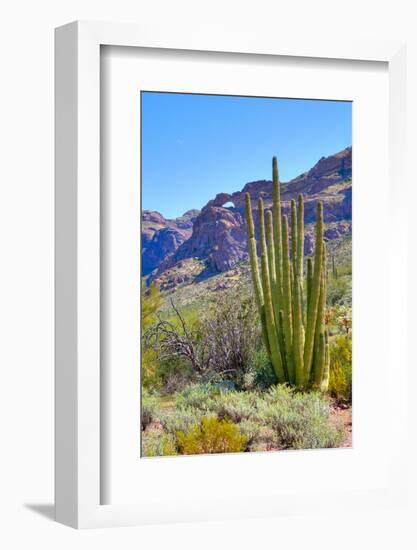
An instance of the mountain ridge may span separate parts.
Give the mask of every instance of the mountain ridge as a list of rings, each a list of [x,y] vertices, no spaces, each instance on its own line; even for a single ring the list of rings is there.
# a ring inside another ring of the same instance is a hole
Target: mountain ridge
[[[245,193],[250,194],[253,209],[256,210],[258,197],[262,197],[267,211],[272,205],[272,180],[258,180],[244,184],[242,190],[231,193],[219,193],[200,210],[189,211],[175,220],[167,220],[159,213],[160,228],[155,230],[144,252],[142,245],[142,267],[145,261],[146,273],[163,288],[171,288],[183,282],[188,282],[195,279],[195,273],[184,278],[183,273],[178,276],[178,269],[173,269],[180,261],[182,265],[187,261],[198,261],[203,264],[205,273],[220,273],[231,269],[239,262],[247,259],[245,208]],[[352,172],[352,148],[348,147],[335,154],[321,158],[310,170],[281,185],[282,213],[288,215],[290,210],[290,201],[300,193],[304,196],[306,230],[304,247],[306,255],[310,254],[314,243],[314,231],[307,225],[315,221],[316,202],[320,199],[324,204],[324,218],[327,225],[325,235],[328,240],[337,239],[351,230]],[[146,218],[150,211],[144,211],[142,218],[142,243],[143,241],[143,227],[145,222],[146,240],[158,224],[154,220],[153,227]],[[182,225],[176,221],[185,217]],[[225,207],[230,202],[233,206]]]

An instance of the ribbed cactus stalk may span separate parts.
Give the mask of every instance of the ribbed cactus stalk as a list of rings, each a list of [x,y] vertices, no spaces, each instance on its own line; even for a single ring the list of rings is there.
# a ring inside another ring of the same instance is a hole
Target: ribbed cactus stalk
[[[259,248],[261,260],[261,270],[259,266],[250,194],[246,193],[246,216],[248,232],[248,246],[255,297],[259,310],[265,344],[279,383],[287,383],[300,387],[314,387],[326,392],[328,385],[330,356],[327,329],[325,325],[326,291],[327,283],[326,254],[323,236],[323,206],[321,202],[317,202],[316,238],[314,258],[307,258],[306,286],[304,291],[304,206],[302,194],[290,203],[291,247],[288,218],[281,215],[281,203],[277,159],[273,158],[272,210],[266,211],[266,228],[263,199],[258,199],[259,239]]]
[[[286,362],[289,375],[289,381],[293,384],[295,377],[295,366],[293,362],[292,345],[293,347],[292,320],[292,294],[291,273],[292,273],[289,249],[288,218],[284,214],[282,222],[282,291],[284,331]]]
[[[266,328],[269,345],[271,361],[275,371],[277,378],[279,382],[285,382],[284,372],[282,363],[277,334],[277,326],[272,301],[272,297],[271,276],[269,272],[269,265],[265,231],[264,208],[261,197],[258,201],[259,229],[259,234],[261,258],[262,286],[263,290]]]
[[[332,256],[332,274],[334,279],[337,279],[338,277],[338,271],[336,265],[334,256]]]
[[[254,290],[255,298],[258,308],[262,326],[262,331],[265,347],[270,354],[270,349],[266,325],[264,302],[263,292],[259,269],[256,245],[255,233],[250,197],[248,193],[246,196],[246,215],[248,238],[247,236],[249,254],[251,265],[252,279]]]
[[[320,294],[322,266],[323,260],[323,204],[318,201],[317,206],[316,237],[313,275],[310,298],[310,302],[308,306],[307,322],[305,334],[304,357],[304,374],[305,378],[304,383],[308,383],[313,361],[314,343],[318,306]]]

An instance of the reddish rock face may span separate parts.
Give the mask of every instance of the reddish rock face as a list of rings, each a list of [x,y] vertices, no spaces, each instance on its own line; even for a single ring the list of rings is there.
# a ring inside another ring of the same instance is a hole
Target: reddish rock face
[[[167,220],[158,212],[154,211],[144,210],[142,214],[142,275],[147,275],[160,265],[163,260],[178,249],[178,247],[190,237],[193,223],[199,214],[199,210],[191,210],[187,212],[182,216],[173,220]]]
[[[229,270],[237,263],[247,258],[245,210],[244,202],[246,191],[250,194],[254,211],[255,227],[257,233],[257,200],[261,195],[267,209],[272,205],[272,182],[267,180],[246,183],[242,190],[232,194],[220,193],[203,208],[201,212],[191,211],[176,220],[165,220],[158,212],[144,212],[142,235],[143,242],[148,243],[143,254],[144,273],[148,273],[157,268],[151,277],[157,277],[182,260],[193,258],[205,261],[208,272],[223,272]],[[316,205],[318,200],[323,201],[325,223],[342,221],[341,226],[333,227],[327,231],[326,239],[338,238],[350,228],[351,212],[352,149],[348,148],[334,155],[320,159],[312,169],[289,182],[281,184],[282,214],[290,214],[290,200],[297,197],[299,193],[303,194],[305,202],[305,223],[314,222],[316,217]],[[306,256],[312,252],[314,243],[314,235],[306,230],[304,247]],[[226,208],[222,205],[230,202],[235,206]]]

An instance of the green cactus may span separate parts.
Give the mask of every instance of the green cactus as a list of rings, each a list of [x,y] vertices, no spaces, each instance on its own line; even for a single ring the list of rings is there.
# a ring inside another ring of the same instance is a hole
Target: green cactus
[[[336,265],[334,256],[332,256],[332,274],[334,279],[337,279],[338,277],[338,270]]]
[[[285,379],[277,335],[277,326],[272,301],[271,278],[269,271],[268,252],[265,233],[264,209],[262,197],[258,201],[259,230],[259,234],[261,257],[262,287],[263,289],[266,329],[269,345],[271,361],[277,377],[278,382],[285,382]]]
[[[287,383],[300,387],[314,387],[326,392],[328,385],[330,356],[327,329],[325,325],[326,291],[327,283],[326,252],[323,237],[324,224],[323,219],[323,206],[321,202],[317,202],[316,240],[314,258],[307,258],[306,289],[304,293],[304,206],[302,194],[298,196],[298,201],[292,200],[290,205],[291,227],[291,251],[290,246],[288,220],[286,215],[282,216],[277,160],[274,156],[272,165],[273,169],[273,200],[272,211],[266,211],[266,228],[263,199],[258,199],[259,235],[259,246],[261,262],[261,271],[259,267],[250,195],[246,193],[246,216],[248,232],[248,246],[255,297],[259,310],[265,343],[279,383]]]

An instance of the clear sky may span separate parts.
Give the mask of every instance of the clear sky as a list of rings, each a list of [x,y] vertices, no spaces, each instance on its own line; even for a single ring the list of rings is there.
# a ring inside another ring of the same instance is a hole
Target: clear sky
[[[271,163],[273,154],[278,157],[280,180],[285,182],[308,170],[323,156],[331,155],[352,144],[351,103],[347,102],[183,94],[151,92],[142,92],[142,208],[158,211],[168,218],[174,218],[193,208],[201,208],[219,192],[232,192],[240,190],[247,182],[263,179],[271,179]]]

